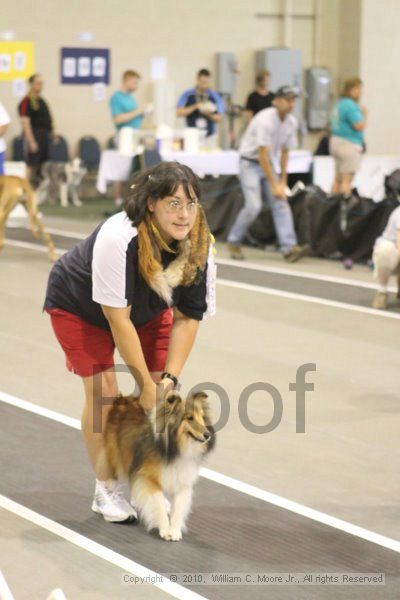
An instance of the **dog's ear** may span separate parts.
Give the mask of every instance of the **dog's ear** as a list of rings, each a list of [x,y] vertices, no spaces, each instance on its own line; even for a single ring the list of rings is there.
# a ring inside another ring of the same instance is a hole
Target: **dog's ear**
[[[182,402],[182,399],[180,395],[174,392],[172,392],[168,394],[165,399],[167,403],[168,404],[172,406],[173,405]]]
[[[203,402],[208,399],[208,395],[203,391],[198,391],[200,392],[197,392],[192,395],[192,399],[195,401],[199,401]]]

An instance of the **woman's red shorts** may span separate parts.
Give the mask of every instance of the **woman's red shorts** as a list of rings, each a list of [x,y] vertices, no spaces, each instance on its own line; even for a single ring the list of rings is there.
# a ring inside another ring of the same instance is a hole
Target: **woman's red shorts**
[[[100,328],[91,324],[77,316],[61,309],[45,309],[50,314],[52,326],[56,336],[66,356],[66,365],[68,370],[82,377],[88,377],[112,367],[115,363],[113,358],[115,345],[111,332]],[[173,309],[166,309],[151,321],[137,329],[146,363],[149,371],[164,371],[173,319]]]

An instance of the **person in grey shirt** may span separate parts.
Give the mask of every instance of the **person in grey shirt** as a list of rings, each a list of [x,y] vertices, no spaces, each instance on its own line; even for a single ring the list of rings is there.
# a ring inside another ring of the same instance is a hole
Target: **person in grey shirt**
[[[395,274],[398,278],[398,291],[397,296],[400,300],[400,205],[391,214],[385,229],[382,234],[377,239],[374,246],[373,252],[374,276],[378,283],[378,288],[372,303],[373,308],[380,309],[386,309],[388,305],[388,286],[391,275]]]
[[[298,246],[292,214],[286,195],[287,179],[287,167],[289,150],[297,147],[297,119],[291,114],[299,91],[290,86],[283,86],[276,92],[274,106],[260,111],[250,122],[242,138],[239,148],[240,159],[239,176],[245,202],[228,235],[228,248],[232,259],[244,259],[241,245],[248,229],[260,213],[265,200],[271,208],[275,228],[281,250],[287,261],[294,262],[308,252],[308,246]]]

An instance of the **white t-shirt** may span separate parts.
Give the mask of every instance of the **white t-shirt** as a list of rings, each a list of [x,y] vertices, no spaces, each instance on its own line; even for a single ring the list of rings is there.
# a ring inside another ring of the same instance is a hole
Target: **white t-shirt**
[[[290,150],[297,147],[297,120],[292,114],[288,114],[283,121],[280,118],[277,110],[274,106],[262,110],[255,115],[250,122],[240,142],[239,151],[240,155],[254,160],[258,160],[258,151],[259,147],[268,147],[272,166],[275,172],[280,173],[280,157],[282,149]]]
[[[7,112],[4,107],[0,101],[0,126],[2,126],[10,123],[10,118]],[[0,153],[4,152],[6,149],[6,145],[5,141],[1,135],[0,138]]]
[[[395,209],[391,213],[387,224],[385,229],[381,237],[392,242],[396,244],[397,242],[397,233],[400,229],[400,206]]]

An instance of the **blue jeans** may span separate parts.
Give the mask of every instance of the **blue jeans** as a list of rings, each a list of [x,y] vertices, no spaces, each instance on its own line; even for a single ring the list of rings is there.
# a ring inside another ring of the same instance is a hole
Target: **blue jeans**
[[[5,152],[0,152],[0,175],[4,175],[4,166]]]
[[[249,227],[255,220],[261,211],[264,202],[270,207],[277,236],[281,250],[285,255],[297,242],[297,237],[295,232],[292,212],[289,204],[287,200],[274,197],[271,192],[267,180],[261,167],[258,163],[241,159],[239,177],[245,201],[244,206],[239,213],[228,235],[228,242],[234,244],[239,245],[242,241]]]

